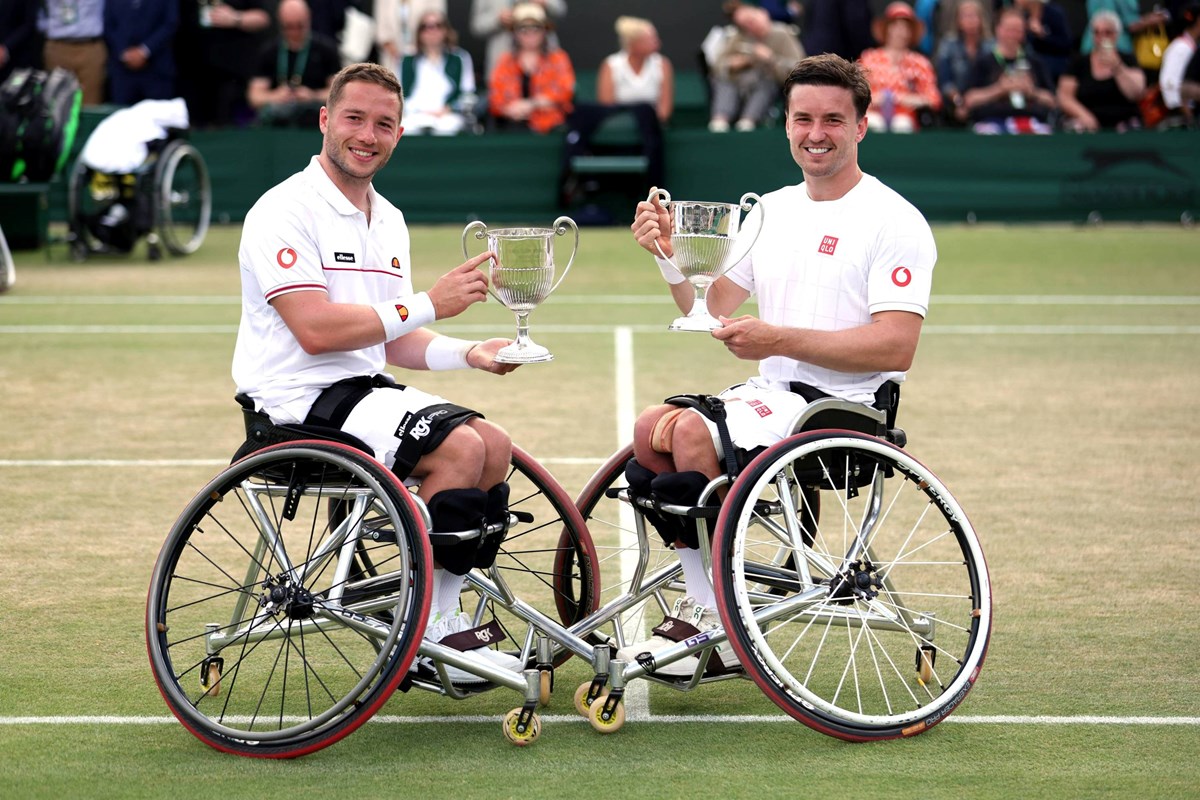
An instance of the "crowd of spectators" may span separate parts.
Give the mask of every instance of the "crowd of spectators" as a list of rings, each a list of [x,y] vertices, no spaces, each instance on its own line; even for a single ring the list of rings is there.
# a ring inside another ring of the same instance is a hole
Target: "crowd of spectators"
[[[565,126],[581,88],[600,105],[649,104],[664,125],[677,110],[676,66],[664,55],[654,20],[614,15],[613,51],[598,64],[582,66],[596,86],[580,87],[570,39],[557,30],[569,12],[566,0],[472,0],[465,20],[477,49],[463,49],[444,0],[0,0],[0,82],[16,67],[64,67],[79,76],[85,105],[130,105],[145,99],[185,98],[194,127],[256,124],[308,125],[324,100],[334,72],[349,61],[376,60],[400,74],[406,93],[406,128],[415,133],[447,134],[510,127],[546,133]],[[872,83],[873,102],[867,116],[874,131],[915,132],[928,127],[962,127],[981,133],[1123,130],[1145,127],[1192,127],[1200,87],[1200,59],[1193,57],[1200,32],[1200,4],[1191,0],[745,0],[729,0],[696,51],[705,85],[709,129],[720,134],[773,124],[779,112],[779,84],[791,65],[805,55],[830,52],[863,62]]]

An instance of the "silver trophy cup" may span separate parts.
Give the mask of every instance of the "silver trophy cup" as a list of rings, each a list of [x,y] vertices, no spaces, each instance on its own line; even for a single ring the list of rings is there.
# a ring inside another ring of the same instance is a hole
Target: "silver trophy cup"
[[[764,210],[757,194],[748,191],[737,204],[687,201],[673,201],[666,189],[654,188],[648,198],[652,203],[656,196],[667,210],[671,220],[671,242],[675,258],[668,258],[656,243],[660,256],[679,270],[695,290],[696,298],[688,314],[675,320],[668,328],[672,331],[708,332],[721,327],[721,323],[709,312],[705,296],[712,283],[746,256],[762,231]],[[752,209],[751,200],[759,206],[758,225],[752,236],[734,253],[734,246],[746,238],[741,228],[742,212]]]
[[[490,263],[490,292],[498,301],[516,314],[518,330],[515,341],[499,350],[495,360],[502,363],[519,364],[546,362],[553,360],[553,356],[548,349],[531,341],[528,330],[528,317],[556,288],[569,271],[578,248],[578,228],[572,219],[561,215],[549,229],[528,227],[488,229],[484,223],[477,220],[469,223],[463,231],[462,242],[464,256],[469,259],[468,238],[473,234],[476,239],[487,239],[487,249],[496,254]],[[553,242],[556,235],[564,235],[569,230],[574,231],[574,246],[565,268],[556,281]]]

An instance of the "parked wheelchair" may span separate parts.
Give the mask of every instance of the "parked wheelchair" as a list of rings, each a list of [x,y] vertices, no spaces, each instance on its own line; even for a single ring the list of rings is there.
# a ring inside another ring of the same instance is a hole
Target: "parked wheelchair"
[[[179,256],[194,253],[204,241],[210,223],[212,198],[208,168],[199,151],[176,131],[148,145],[148,156],[140,166],[129,172],[112,173],[94,169],[82,157],[77,159],[68,183],[68,240],[72,257],[81,262],[93,254],[127,254],[145,237],[147,241],[147,258],[159,261],[164,249],[172,255]]]
[[[818,731],[852,742],[916,736],[946,718],[974,685],[986,654],[992,626],[991,590],[982,547],[965,513],[940,479],[904,450],[905,434],[894,426],[895,401],[878,409],[825,397],[809,404],[788,437],[709,483],[694,507],[631,495],[623,475],[633,448],[621,448],[595,473],[574,503],[547,471],[516,446],[512,456],[510,512],[500,553],[491,568],[470,572],[461,604],[479,623],[495,618],[506,636],[491,645],[518,657],[525,669],[518,673],[468,659],[449,647],[422,640],[430,603],[431,543],[495,534],[493,523],[475,531],[433,532],[421,500],[341,430],[276,425],[246,407],[249,448],[198,493],[169,532],[154,569],[147,602],[146,641],[156,681],[170,709],[193,734],[217,749],[257,757],[298,757],[338,741],[364,723],[398,690],[422,689],[461,699],[503,686],[523,699],[501,722],[505,738],[520,746],[537,740],[542,726],[536,709],[552,699],[555,669],[573,655],[588,663],[593,677],[574,690],[573,705],[601,734],[617,732],[625,721],[624,695],[631,680],[643,679],[684,691],[719,680],[751,679],[785,712]],[[616,658],[617,649],[646,637],[648,619],[667,612],[684,590],[679,561],[647,529],[645,513],[676,514],[696,524],[705,563],[711,567],[722,627],[688,638],[635,663]],[[738,669],[712,668],[714,648],[727,642],[741,663]],[[690,676],[666,676],[660,668],[690,656],[698,660]],[[451,682],[446,666],[475,674],[476,682]]]

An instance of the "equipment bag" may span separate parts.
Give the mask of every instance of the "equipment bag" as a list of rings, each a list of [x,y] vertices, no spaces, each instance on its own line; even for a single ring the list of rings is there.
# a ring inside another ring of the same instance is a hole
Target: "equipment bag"
[[[46,183],[61,171],[71,151],[77,129],[82,101],[82,90],[74,74],[62,68],[56,68],[49,72],[30,69],[16,69],[0,87],[0,182],[15,182],[21,180]]]

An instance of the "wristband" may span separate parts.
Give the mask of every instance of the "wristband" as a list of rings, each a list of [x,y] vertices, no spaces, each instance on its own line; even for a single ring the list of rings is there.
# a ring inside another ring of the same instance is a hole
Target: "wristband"
[[[425,291],[411,296],[373,304],[371,306],[382,322],[385,332],[385,342],[389,342],[434,321],[436,317],[432,302]]]
[[[429,341],[425,354],[425,359],[428,370],[439,371],[469,368],[467,357],[470,351],[481,342],[460,339],[443,335],[439,335]]]
[[[686,280],[685,276],[673,265],[669,261],[658,256],[654,257],[664,278],[669,284],[676,285],[682,283]]]

